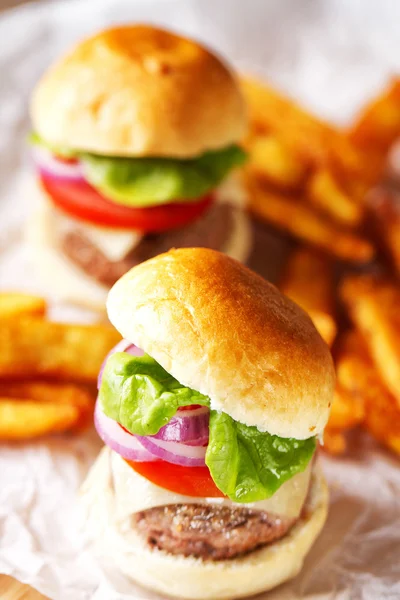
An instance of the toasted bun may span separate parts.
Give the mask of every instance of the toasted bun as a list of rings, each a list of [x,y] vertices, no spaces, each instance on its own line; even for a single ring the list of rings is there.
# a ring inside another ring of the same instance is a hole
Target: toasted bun
[[[303,515],[287,535],[280,540],[240,558],[216,562],[186,557],[175,556],[156,549],[151,550],[129,525],[129,518],[120,522],[116,509],[109,449],[105,449],[99,457],[82,489],[82,501],[84,509],[86,531],[91,539],[95,541],[99,552],[108,560],[112,560],[118,569],[138,583],[152,590],[174,598],[183,598],[197,600],[220,600],[238,598],[269,590],[298,574],[301,569],[306,555],[323,527],[327,515],[328,495],[326,483],[318,466],[313,468],[310,490]],[[131,470],[126,466],[128,479]],[[134,484],[130,489],[134,494]]]
[[[101,312],[105,312],[105,305],[109,289],[96,281],[75,265],[60,251],[57,234],[58,230],[57,224],[58,212],[53,207],[45,192],[29,176],[25,185],[25,193],[36,200],[37,208],[27,221],[26,234],[26,240],[29,246],[31,259],[39,274],[44,285],[52,291],[54,298]],[[242,207],[244,203],[243,192],[236,178],[231,177],[216,191],[219,201],[230,201],[237,206],[234,216],[234,227],[224,250],[228,255],[240,261],[246,261],[250,253],[252,242],[252,236],[250,222]]]
[[[208,249],[194,248],[174,250],[145,262],[126,273],[113,287],[108,296],[107,307],[110,320],[123,336],[136,344],[155,359],[181,383],[210,397],[212,408],[228,413],[236,420],[280,436],[302,439],[322,433],[327,421],[334,388],[334,370],[329,350],[306,313],[298,306],[279,292],[277,288],[236,261],[220,253]]]
[[[103,31],[80,44],[45,74],[34,91],[31,106],[31,113],[34,129],[50,144],[107,155],[192,157],[209,150],[222,148],[241,139],[246,125],[244,103],[237,81],[231,72],[217,57],[195,42],[163,30],[141,25],[119,27]]]

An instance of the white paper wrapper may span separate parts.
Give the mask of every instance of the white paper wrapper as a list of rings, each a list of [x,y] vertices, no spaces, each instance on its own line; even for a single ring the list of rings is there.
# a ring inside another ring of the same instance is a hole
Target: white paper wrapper
[[[390,74],[399,70],[400,64],[400,4],[393,1],[297,0],[249,0],[242,2],[231,0],[126,0],[78,0],[36,4],[4,14],[0,20],[1,53],[0,58],[0,154],[0,288],[31,289],[52,296],[52,290],[43,288],[31,265],[21,237],[22,226],[32,210],[32,198],[22,181],[27,162],[25,136],[29,129],[27,106],[30,91],[39,75],[54,58],[76,40],[105,25],[133,20],[164,24],[202,39],[234,61],[240,69],[265,75],[275,84],[298,98],[321,116],[339,122],[347,121],[365,100],[374,95]],[[78,526],[77,491],[100,447],[98,437],[92,431],[79,438],[65,438],[16,447],[2,445],[0,449],[0,570],[34,586],[55,600],[143,600],[157,597],[136,587],[118,574],[109,562],[97,562],[85,544]],[[351,458],[344,461],[325,458],[323,462],[331,488],[331,507],[328,522],[299,577],[268,595],[269,600],[394,600],[400,598],[400,473],[398,461],[379,449],[365,436],[360,435],[354,442]],[[57,318],[91,320],[92,315],[63,307],[56,307]]]

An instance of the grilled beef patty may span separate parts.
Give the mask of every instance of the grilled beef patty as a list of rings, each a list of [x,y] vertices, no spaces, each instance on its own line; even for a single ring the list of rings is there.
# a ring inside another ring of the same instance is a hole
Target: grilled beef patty
[[[296,518],[283,518],[247,508],[241,508],[215,505],[193,504],[178,504],[151,508],[133,515],[133,526],[146,541],[148,545],[175,555],[192,556],[208,560],[222,560],[231,559],[250,552],[259,547],[282,538],[296,522]]]
[[[172,248],[193,247],[200,246],[223,251],[234,227],[234,217],[233,212],[238,209],[227,203],[215,203],[200,219],[182,228],[158,234],[147,234],[127,256],[118,261],[111,261],[77,228],[66,232],[60,242],[62,250],[69,259],[97,281],[109,287],[113,285],[119,278],[131,268],[140,263]]]

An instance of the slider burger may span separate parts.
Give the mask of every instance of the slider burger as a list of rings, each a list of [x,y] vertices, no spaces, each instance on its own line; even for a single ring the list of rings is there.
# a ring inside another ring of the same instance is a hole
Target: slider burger
[[[107,305],[110,319],[125,339],[107,357],[100,379],[95,418],[96,428],[106,444],[82,488],[87,531],[98,542],[100,550],[123,572],[141,585],[175,598],[210,599],[236,598],[268,590],[297,574],[327,515],[327,488],[314,454],[328,418],[334,387],[334,372],[330,352],[306,313],[265,280],[231,258],[211,249],[175,249],[136,266],[119,280],[110,291]]]
[[[31,104],[33,153],[42,202],[40,209],[29,222],[29,237],[34,258],[44,275],[64,298],[83,303],[103,305],[109,288],[131,267],[172,247],[205,246],[223,251],[242,261],[246,260],[250,247],[249,225],[242,208],[244,194],[232,172],[244,162],[245,154],[238,144],[246,128],[244,102],[235,76],[220,59],[195,42],[160,29],[138,25],[119,27],[104,31],[81,43],[45,74],[34,90]]]

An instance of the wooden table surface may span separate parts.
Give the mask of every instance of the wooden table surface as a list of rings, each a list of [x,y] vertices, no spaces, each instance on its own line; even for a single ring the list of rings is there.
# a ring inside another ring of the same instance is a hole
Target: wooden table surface
[[[0,0],[0,12],[3,10],[11,8],[15,8],[17,6],[21,4],[24,4],[30,2],[37,1],[39,0]]]
[[[22,584],[16,580],[8,576],[4,575],[0,575],[0,600],[47,600],[44,596],[29,586]]]

